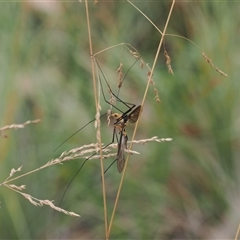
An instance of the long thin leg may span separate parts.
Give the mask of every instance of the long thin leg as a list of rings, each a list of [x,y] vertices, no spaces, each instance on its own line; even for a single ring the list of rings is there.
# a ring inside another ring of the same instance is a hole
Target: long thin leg
[[[100,79],[100,84],[102,93],[105,101],[106,102],[121,112],[122,112],[122,114],[120,118],[116,120],[116,123],[120,122],[123,118],[126,123],[125,117],[129,114],[128,113],[132,111],[136,106],[137,105],[128,103],[129,105],[133,105],[131,107],[129,106],[115,95],[112,91],[105,77],[104,77],[105,81],[108,86],[109,89],[114,96],[122,103],[129,108],[126,112],[123,112],[118,108],[110,103],[106,98],[103,90],[102,82]],[[103,76],[105,75],[103,73],[102,70],[99,65],[97,59],[95,59],[96,62]]]
[[[116,96],[117,101],[121,102],[122,103],[127,107],[130,108],[125,112],[121,111],[120,109],[115,106],[114,106],[106,99],[103,88],[102,83],[101,79],[100,82],[100,83],[102,94],[104,98],[105,102],[106,102],[112,106],[120,112],[123,113],[121,118],[118,121],[118,122],[126,116],[136,105],[134,104],[122,101],[118,96],[113,93],[103,73],[102,69],[101,69],[99,64],[96,58],[94,58],[96,63],[97,63],[98,67],[100,70],[108,87],[111,92],[111,93],[115,98]],[[94,119],[90,121],[74,133],[71,135],[65,140],[56,148],[55,148],[53,152],[54,152],[60,147],[67,141],[72,137],[82,130],[84,128],[89,124],[96,120],[95,119],[94,117]],[[138,59],[137,59],[127,72],[124,77],[124,79],[126,75]],[[106,113],[100,116],[100,117],[104,116],[108,113]],[[119,91],[118,94],[119,96]]]
[[[103,90],[102,82],[100,79],[100,84],[103,97],[105,101],[105,102],[112,106],[120,112],[122,113],[124,112],[117,107],[111,104],[106,98]],[[128,108],[129,108],[129,106],[125,104]],[[114,95],[112,91],[110,90],[113,95]]]
[[[72,137],[82,130],[83,129],[89,124],[95,121],[95,118],[93,119],[86,124],[74,133],[71,135],[66,139],[56,148],[55,149],[53,152],[54,152],[60,147],[67,141]],[[106,115],[107,113],[103,114],[100,116],[100,118]]]
[[[108,170],[117,160],[117,157],[107,168],[104,172],[104,175]]]
[[[86,159],[85,160],[75,174],[71,180],[68,184],[65,190],[64,191],[63,195],[60,201],[59,207],[61,206],[62,202],[67,191],[69,187],[78,174],[81,170],[87,161],[95,155],[98,153],[95,153],[93,154]],[[102,148],[102,150],[106,148],[114,142],[116,133],[116,128],[114,127],[113,135],[112,140],[111,142]]]
[[[129,103],[127,103],[121,100],[117,95],[113,93],[110,87],[108,82],[107,81],[103,72],[99,64],[97,59],[95,58],[94,57],[96,64],[97,64],[100,71],[103,77],[106,84],[107,84],[108,88],[113,96],[117,99],[117,101],[121,102],[123,104],[127,107],[131,109],[133,109],[135,106],[135,104]],[[112,105],[113,104],[109,103],[110,102],[106,100],[103,90],[103,88],[101,80],[100,79],[100,83],[104,99],[108,104]],[[118,111],[122,112],[121,110],[114,106],[112,107],[115,107]],[[133,107],[128,106],[130,105]]]
[[[140,58],[140,56],[135,60],[137,61],[133,61],[135,62],[130,66],[130,69],[129,67],[123,78],[122,83],[123,85],[123,82],[125,79],[128,73],[135,64]],[[119,97],[120,91],[120,87],[118,90],[117,96]]]
[[[125,162],[124,153],[126,147],[127,149],[127,142],[128,138],[126,133],[123,129],[124,133],[121,132],[120,141],[118,143],[118,150],[117,157],[107,168],[104,172],[104,175],[112,165],[117,161],[117,167],[119,172],[121,173],[124,167]],[[124,136],[124,140],[123,138]],[[123,141],[125,142],[122,142]]]

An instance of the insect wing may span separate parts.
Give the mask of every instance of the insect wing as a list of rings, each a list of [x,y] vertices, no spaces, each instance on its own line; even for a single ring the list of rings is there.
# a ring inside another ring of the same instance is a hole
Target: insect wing
[[[140,104],[137,108],[132,111],[129,115],[129,120],[131,123],[135,123],[138,119],[140,113],[141,107],[141,106]]]
[[[120,142],[119,140],[118,147],[117,162],[117,166],[119,173],[121,173],[124,167],[125,163],[125,148],[127,148],[127,142],[128,138],[126,132],[121,131]]]

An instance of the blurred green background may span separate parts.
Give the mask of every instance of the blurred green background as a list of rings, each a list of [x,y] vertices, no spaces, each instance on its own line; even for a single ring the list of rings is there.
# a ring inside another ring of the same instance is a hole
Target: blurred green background
[[[239,196],[239,118],[240,114],[239,101],[239,75],[240,53],[239,48],[240,4],[225,2],[177,2],[174,8],[167,32],[184,36],[195,42],[202,50],[182,38],[170,37],[165,38],[165,46],[172,60],[174,76],[168,73],[162,51],[153,76],[161,99],[160,105],[154,101],[153,87],[151,85],[140,122],[136,138],[141,139],[157,135],[161,138],[172,137],[173,141],[169,143],[151,143],[133,148],[142,154],[131,156],[113,225],[111,239],[210,239],[231,238],[235,236],[240,219]],[[95,130],[92,123],[55,152],[52,151],[64,140],[87,122],[93,119],[95,114],[86,17],[84,4],[76,2],[33,2],[11,3],[1,3],[0,14],[0,73],[1,109],[0,122],[2,126],[39,118],[43,121],[36,125],[29,125],[23,129],[7,131],[8,139],[0,138],[1,183],[8,175],[11,169],[23,165],[22,173],[32,170],[59,156],[63,151],[95,141]],[[74,218],[54,211],[47,207],[35,207],[21,196],[3,187],[0,190],[0,239],[104,239],[104,220],[99,161],[89,161],[71,185],[61,207],[80,214],[82,218]],[[94,53],[121,42],[130,43],[138,50],[146,63],[152,64],[160,37],[155,28],[138,12],[126,2],[100,2],[96,5],[89,3]],[[18,180],[14,184],[27,186],[26,192],[37,198],[54,200],[57,206],[64,190],[83,160],[81,159],[60,165],[48,168]],[[133,57],[121,46],[98,55],[103,70],[114,92],[117,91],[116,80],[116,70],[122,61],[125,73],[134,61]],[[141,70],[138,63],[133,66],[124,81],[120,96],[125,101],[140,104],[146,84],[147,70]],[[170,2],[155,1],[145,2],[134,2],[162,31],[170,8]],[[109,216],[112,210],[120,177],[115,164],[106,174],[107,199]],[[201,57],[201,50],[211,58],[215,65],[228,74],[227,79],[218,73]],[[112,132],[103,119],[102,124],[103,143],[109,143]],[[102,101],[102,114],[108,109],[108,105]],[[128,130],[130,139],[133,126],[129,126]],[[107,167],[113,159],[106,160]]]

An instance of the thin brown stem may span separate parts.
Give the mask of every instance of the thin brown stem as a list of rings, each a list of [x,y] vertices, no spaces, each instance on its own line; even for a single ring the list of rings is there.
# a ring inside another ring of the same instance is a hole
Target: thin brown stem
[[[239,236],[240,230],[240,223],[238,226],[237,232],[235,238],[235,240],[237,240]]]
[[[94,95],[96,111],[97,133],[97,141],[98,143],[100,156],[101,172],[102,185],[103,195],[104,213],[105,229],[106,237],[107,235],[108,228],[107,213],[106,192],[105,187],[104,168],[103,161],[103,155],[101,146],[102,146],[101,140],[100,121],[100,107],[98,99],[97,83],[95,75],[95,66],[94,61],[92,44],[91,31],[89,13],[88,6],[88,2],[89,1],[85,0],[86,14],[87,22],[88,34],[89,40],[89,44],[91,59],[92,79],[93,79]]]
[[[147,94],[151,81],[151,80],[153,73],[160,51],[168,25],[172,12],[175,2],[175,0],[173,0],[172,3],[168,16],[160,41],[158,47],[153,64],[151,73],[150,74],[148,78],[148,80],[143,98],[141,106],[143,108],[146,98]],[[109,239],[113,222],[114,217],[118,202],[121,190],[127,167],[130,155],[128,154],[123,171],[119,186],[115,202],[109,225],[107,239]],[[138,126],[139,121],[140,119],[140,115],[135,125],[134,131],[132,137],[132,141],[135,137]],[[131,143],[129,149],[132,149],[133,143]],[[140,114],[141,116],[141,111]]]

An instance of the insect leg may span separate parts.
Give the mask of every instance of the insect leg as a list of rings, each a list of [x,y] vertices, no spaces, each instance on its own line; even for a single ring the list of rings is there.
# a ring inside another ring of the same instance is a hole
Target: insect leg
[[[87,161],[93,157],[93,156],[97,154],[98,153],[95,153],[93,154],[86,159],[85,160],[75,174],[71,180],[68,184],[65,190],[64,191],[63,195],[60,201],[59,207],[60,207],[63,201],[64,197],[65,196],[68,189],[71,184],[81,170]],[[114,142],[116,132],[116,128],[114,127],[113,135],[112,140],[111,142],[102,148],[103,149],[107,148],[110,145]]]
[[[72,137],[82,130],[84,128],[89,124],[95,121],[96,119],[95,118],[93,119],[86,124],[74,133],[65,140],[56,148],[55,149],[53,152],[54,152],[59,148],[67,141]],[[100,118],[106,115],[107,113],[103,114],[100,116]]]
[[[113,96],[120,102],[130,109],[133,109],[135,106],[135,104],[127,103],[121,100],[117,95],[113,93],[110,87],[108,81],[107,83],[107,79],[106,79],[104,74],[99,64],[97,59],[95,58],[94,58],[97,65],[103,77],[106,84],[107,84],[108,88]],[[103,92],[104,100],[111,105],[113,105],[109,103],[110,102],[106,100],[104,93]],[[100,79],[101,89],[102,87],[102,93],[103,91],[103,87]],[[122,112],[121,110],[114,106],[115,108],[121,112]],[[130,105],[133,107],[128,106]]]

